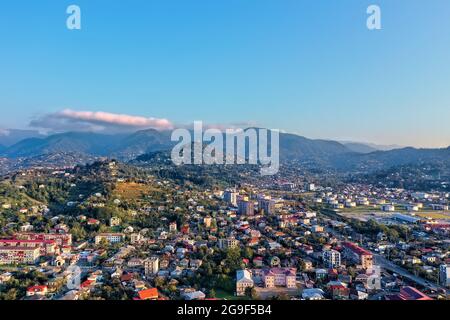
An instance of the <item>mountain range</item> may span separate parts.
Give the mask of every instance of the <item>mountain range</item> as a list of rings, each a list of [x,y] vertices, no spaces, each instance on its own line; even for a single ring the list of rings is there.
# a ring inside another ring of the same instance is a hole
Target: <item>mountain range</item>
[[[352,151],[359,153],[369,153],[377,151],[388,151],[396,149],[400,149],[404,148],[403,146],[395,145],[382,145],[370,143],[357,142],[345,141],[339,141]]]
[[[15,129],[11,129],[3,130],[5,129],[0,129],[0,153],[4,148],[9,147],[25,139],[32,138],[45,138],[45,135],[44,135],[40,133],[36,130],[27,130]]]
[[[11,159],[33,158],[56,154],[64,155],[73,154],[85,155],[89,157],[109,157],[124,161],[129,161],[141,155],[158,151],[170,150],[175,143],[170,140],[171,132],[149,129],[127,134],[108,134],[77,132],[69,132],[45,136],[34,134],[11,145],[7,143],[4,136],[0,136],[0,157]],[[450,147],[445,149],[426,149],[404,148],[385,151],[377,150],[375,146],[358,143],[344,143],[326,140],[315,140],[292,134],[280,133],[280,156],[282,161],[302,161],[314,164],[318,166],[325,166],[342,170],[365,170],[370,171],[405,164],[414,164],[439,162],[450,167]],[[11,134],[8,141],[13,141]]]

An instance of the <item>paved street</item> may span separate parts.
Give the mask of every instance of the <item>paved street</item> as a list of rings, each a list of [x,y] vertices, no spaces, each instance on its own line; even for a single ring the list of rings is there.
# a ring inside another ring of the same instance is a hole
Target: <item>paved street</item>
[[[374,255],[375,263],[385,269],[398,274],[399,275],[427,288],[435,291],[445,289],[442,287],[432,283],[428,281],[409,272],[403,268],[389,261],[385,258],[379,254],[373,253]]]

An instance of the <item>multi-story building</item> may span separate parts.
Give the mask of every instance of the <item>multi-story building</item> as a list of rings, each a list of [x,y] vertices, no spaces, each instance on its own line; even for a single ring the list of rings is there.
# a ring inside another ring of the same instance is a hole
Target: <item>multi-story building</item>
[[[450,266],[446,264],[444,264],[440,266],[439,273],[439,280],[441,285],[445,287],[450,287]]]
[[[254,204],[253,202],[248,200],[248,198],[244,198],[240,200],[238,200],[238,214],[243,215],[249,216],[253,216],[254,214]]]
[[[177,231],[177,223],[175,222],[171,222],[169,225],[169,231],[172,233],[176,233]]]
[[[145,274],[146,276],[150,275],[154,275],[158,273],[159,271],[159,258],[157,257],[151,257],[149,258],[144,260],[144,264]]]
[[[212,221],[212,217],[208,216],[209,217],[204,217],[203,222],[206,228],[210,228],[211,226]]]
[[[72,235],[68,233],[18,233],[14,235],[16,239],[25,240],[36,240],[47,241],[54,240],[58,246],[68,246],[72,245]]]
[[[122,242],[125,236],[124,234],[120,233],[104,233],[97,235],[95,238],[95,244],[99,244],[102,240],[106,240],[108,243],[113,244]]]
[[[39,252],[40,256],[45,256],[54,255],[59,253],[59,249],[55,241],[56,240],[31,240],[9,239],[0,239],[0,247],[12,247],[35,248],[39,248]]]
[[[130,240],[131,244],[136,244],[140,243],[143,237],[142,236],[140,233],[132,233],[130,236]]]
[[[350,242],[344,242],[343,245],[343,257],[348,260],[360,266],[364,269],[369,269],[373,267],[373,254],[370,252]]]
[[[223,238],[218,240],[218,245],[220,249],[225,249],[234,248],[238,246],[239,245],[239,241],[233,237],[229,237],[227,238]]]
[[[232,190],[226,190],[223,195],[223,199],[229,204],[236,207],[237,205],[237,200],[238,194],[236,191]]]
[[[275,201],[271,199],[263,198],[265,199],[259,199],[258,202],[258,206],[259,210],[263,210],[265,214],[274,214],[275,212]]]
[[[341,265],[341,253],[335,250],[324,250],[322,256],[325,267],[332,269],[337,268],[339,268]]]
[[[40,256],[40,247],[25,247],[9,246],[7,247],[0,247],[0,265],[24,264],[35,264]]]
[[[237,272],[236,287],[236,295],[239,296],[244,296],[247,288],[253,288],[254,286],[254,282],[251,275],[250,271],[246,270],[238,270]]]
[[[121,223],[121,219],[117,217],[111,217],[110,222],[110,226],[113,227],[119,226]]]
[[[263,271],[263,281],[266,288],[282,287],[291,288],[296,288],[296,268],[272,268]]]

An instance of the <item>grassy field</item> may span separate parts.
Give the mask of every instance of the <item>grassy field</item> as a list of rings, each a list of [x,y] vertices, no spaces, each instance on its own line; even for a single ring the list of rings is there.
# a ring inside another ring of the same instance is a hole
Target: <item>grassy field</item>
[[[151,193],[160,192],[160,190],[149,185],[136,183],[132,182],[118,183],[115,190],[115,194],[119,199],[126,200],[134,200],[141,199],[145,196]]]
[[[421,213],[416,213],[417,216],[425,218],[439,219],[446,220],[450,220],[450,215],[449,213],[439,212],[425,212]]]

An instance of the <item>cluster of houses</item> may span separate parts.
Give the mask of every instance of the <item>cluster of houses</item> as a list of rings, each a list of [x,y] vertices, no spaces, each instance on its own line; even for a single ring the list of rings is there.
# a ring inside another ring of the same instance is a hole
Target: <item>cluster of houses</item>
[[[305,200],[282,196],[296,187],[285,182],[279,187],[283,192],[273,192],[268,188],[244,184],[239,188],[223,190],[199,190],[184,189],[172,182],[155,180],[155,184],[164,189],[165,196],[130,212],[131,216],[158,214],[160,226],[150,230],[133,223],[124,224],[118,216],[103,221],[82,215],[76,218],[86,226],[110,227],[79,243],[73,244],[69,228],[61,222],[48,233],[33,232],[33,225],[27,224],[11,238],[0,240],[0,264],[15,265],[44,265],[48,260],[53,270],[53,278],[67,280],[73,276],[74,267],[80,268],[82,276],[79,286],[58,292],[58,299],[87,299],[99,287],[103,285],[105,272],[135,294],[134,300],[154,300],[168,298],[157,288],[156,279],[161,278],[177,293],[177,297],[189,300],[206,299],[208,292],[202,288],[180,285],[182,278],[195,276],[205,262],[196,255],[201,251],[211,253],[233,249],[251,250],[251,257],[243,257],[240,269],[236,272],[234,296],[246,296],[255,291],[259,297],[286,295],[292,299],[367,299],[381,296],[387,299],[422,300],[429,296],[391,273],[381,269],[375,264],[374,251],[382,254],[389,248],[396,248],[406,253],[414,249],[414,243],[391,243],[382,233],[376,242],[363,244],[354,237],[350,226],[336,219],[324,216],[313,208],[324,204],[334,209],[377,206],[381,211],[392,212],[402,205],[412,213],[424,207],[443,211],[448,203],[448,194],[414,194],[403,190],[387,189],[355,185],[348,185],[337,191],[308,183],[304,185]],[[441,245],[433,248],[421,248],[420,264],[438,264],[439,279],[445,288],[449,284],[448,253]],[[27,289],[27,298],[40,299],[49,296],[53,286],[37,284]],[[89,208],[105,206],[107,199],[102,193],[89,196]],[[416,256],[405,255],[401,257],[414,265]],[[350,239],[339,234],[340,230],[353,235]],[[126,200],[114,199],[113,205],[120,205]],[[0,281],[7,281],[9,274],[2,274]],[[429,230],[424,229],[421,237],[429,236]],[[422,223],[435,231],[433,223]],[[174,215],[186,218],[175,220]],[[77,203],[67,203],[68,208]],[[307,197],[312,194],[311,202]]]

